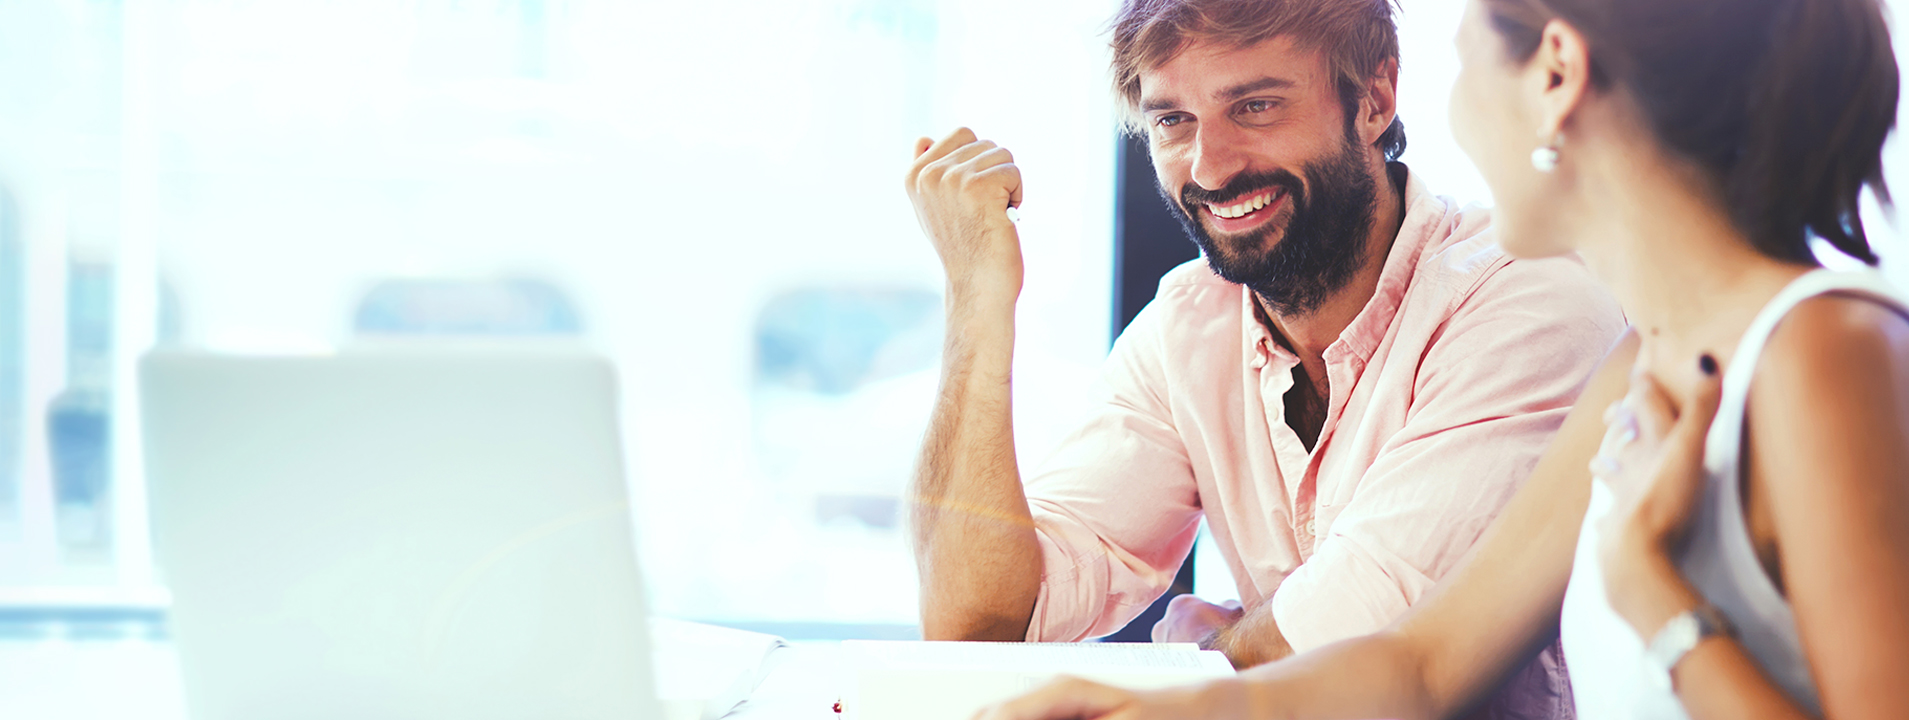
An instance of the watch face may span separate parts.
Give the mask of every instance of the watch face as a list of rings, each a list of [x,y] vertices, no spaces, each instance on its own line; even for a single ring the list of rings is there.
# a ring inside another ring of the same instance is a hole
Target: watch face
[[[1664,681],[1668,683],[1668,672],[1699,640],[1701,631],[1697,618],[1692,613],[1682,613],[1669,620],[1651,641],[1647,648],[1647,653],[1658,671],[1662,671]]]
[[[1700,638],[1700,627],[1697,619],[1693,614],[1685,613],[1677,616],[1666,626],[1668,645],[1680,656],[1694,646]]]

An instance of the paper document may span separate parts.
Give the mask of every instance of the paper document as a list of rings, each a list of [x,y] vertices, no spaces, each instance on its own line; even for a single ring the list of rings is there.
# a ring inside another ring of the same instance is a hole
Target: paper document
[[[651,634],[657,690],[668,720],[715,720],[729,714],[749,697],[775,664],[775,649],[787,646],[780,637],[673,619],[651,618]]]
[[[968,720],[982,707],[1023,693],[1063,674],[1136,689],[1166,687],[1232,675],[1236,671],[1222,653],[1201,650],[1195,644],[1083,643],[1013,643],[845,641],[846,671],[842,707],[844,720]]]

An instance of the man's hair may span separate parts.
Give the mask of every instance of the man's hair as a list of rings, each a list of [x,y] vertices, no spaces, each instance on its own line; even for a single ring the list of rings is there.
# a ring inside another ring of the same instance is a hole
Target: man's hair
[[[1124,104],[1124,126],[1136,135],[1146,130],[1139,111],[1141,73],[1169,62],[1195,41],[1218,42],[1242,49],[1279,36],[1294,38],[1299,47],[1324,51],[1346,114],[1346,127],[1351,128],[1368,82],[1400,57],[1392,0],[1125,0],[1112,25],[1113,72],[1115,89]],[[1377,143],[1387,160],[1396,160],[1406,147],[1403,125],[1396,117]]]

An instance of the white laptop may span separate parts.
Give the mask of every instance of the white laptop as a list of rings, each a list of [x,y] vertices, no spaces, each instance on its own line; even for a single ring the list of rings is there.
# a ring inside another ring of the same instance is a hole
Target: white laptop
[[[645,614],[620,450],[615,375],[608,363],[579,349],[390,349],[314,357],[237,357],[168,350],[149,354],[140,367],[146,453],[159,567],[173,595],[171,621],[192,720],[579,719],[646,720],[657,716]]]

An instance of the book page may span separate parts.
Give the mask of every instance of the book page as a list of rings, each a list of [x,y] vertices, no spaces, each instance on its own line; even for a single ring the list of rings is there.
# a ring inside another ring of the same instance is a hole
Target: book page
[[[713,720],[727,714],[747,699],[770,669],[768,659],[775,650],[787,645],[781,638],[764,634],[665,618],[652,618],[650,628],[657,692],[671,720]]]

